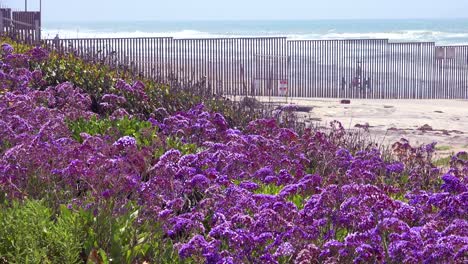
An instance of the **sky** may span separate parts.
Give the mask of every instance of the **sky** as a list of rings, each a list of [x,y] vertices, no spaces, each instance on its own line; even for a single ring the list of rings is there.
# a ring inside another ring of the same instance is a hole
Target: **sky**
[[[70,0],[42,0],[43,17],[44,21],[113,21],[158,20],[164,21],[171,20],[298,20],[343,19],[397,19],[420,18],[468,18],[468,0],[319,0],[204,0]],[[0,0],[0,2],[11,7],[24,9],[25,0]],[[39,0],[27,0],[29,9],[39,10]]]

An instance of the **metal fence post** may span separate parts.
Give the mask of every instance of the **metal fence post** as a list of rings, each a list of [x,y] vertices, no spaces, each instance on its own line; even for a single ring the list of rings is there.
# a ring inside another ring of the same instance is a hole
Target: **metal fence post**
[[[41,39],[41,34],[40,21],[36,19],[35,22],[35,29],[34,33],[35,41],[38,43],[40,43]]]
[[[4,31],[4,22],[3,13],[4,12],[0,11],[0,34],[3,35]]]

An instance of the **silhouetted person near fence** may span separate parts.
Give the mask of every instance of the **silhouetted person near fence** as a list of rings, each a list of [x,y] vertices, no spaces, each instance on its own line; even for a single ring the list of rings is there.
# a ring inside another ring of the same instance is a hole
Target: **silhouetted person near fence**
[[[59,36],[57,33],[53,41],[53,44],[56,49],[59,49],[59,45],[60,41]]]

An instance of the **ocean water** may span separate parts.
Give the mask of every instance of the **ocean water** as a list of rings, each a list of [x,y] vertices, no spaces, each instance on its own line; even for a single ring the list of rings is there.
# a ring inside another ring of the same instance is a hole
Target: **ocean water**
[[[43,34],[46,38],[53,38],[57,33],[62,38],[136,37],[163,37],[186,38],[209,38],[262,37],[286,37],[291,40],[346,39],[388,39],[393,42],[434,42],[439,45],[468,45],[468,19],[430,20],[327,20],[305,21],[137,21],[87,22],[45,22]]]

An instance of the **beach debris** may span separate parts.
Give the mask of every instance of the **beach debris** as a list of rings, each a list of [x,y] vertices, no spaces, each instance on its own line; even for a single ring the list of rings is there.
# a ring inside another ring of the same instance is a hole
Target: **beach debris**
[[[464,134],[464,132],[457,130],[452,130],[448,132],[458,134]]]
[[[437,110],[433,112],[437,113],[443,113],[443,111]]]
[[[358,128],[363,129],[365,131],[369,131],[369,127],[370,128],[374,126],[370,126],[369,123],[366,122],[365,124],[356,124],[355,127]]]
[[[247,107],[253,109],[260,108],[262,107],[262,103],[256,99],[251,97],[244,97],[240,103],[240,107]]]
[[[426,124],[424,124],[424,125],[418,128],[417,129],[417,130],[425,132],[426,131],[433,131],[433,129],[430,125]]]
[[[394,108],[394,106],[384,105],[384,108],[389,109],[390,108]]]
[[[297,107],[296,111],[299,112],[305,112],[307,113],[312,111],[314,107],[308,106],[297,106]]]
[[[276,109],[279,110],[289,112],[294,112],[298,111],[298,106],[294,104],[285,104],[287,105],[282,105],[277,107]]]
[[[352,102],[348,99],[343,99],[339,102],[342,104],[349,104]]]

